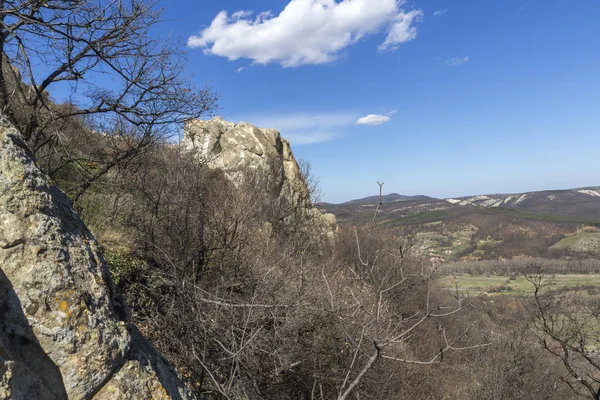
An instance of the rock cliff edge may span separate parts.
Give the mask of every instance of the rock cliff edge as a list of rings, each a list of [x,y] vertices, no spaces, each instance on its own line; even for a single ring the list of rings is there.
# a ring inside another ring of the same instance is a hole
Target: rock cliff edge
[[[337,228],[334,214],[322,214],[311,202],[309,188],[288,142],[275,129],[262,129],[245,122],[235,123],[226,121],[218,116],[210,120],[187,120],[182,146],[193,152],[206,163],[209,167],[222,170],[233,183],[238,186],[250,179],[263,191],[269,194],[271,198],[276,199],[278,203],[296,211],[294,217],[305,221],[307,226],[312,226],[331,236]]]

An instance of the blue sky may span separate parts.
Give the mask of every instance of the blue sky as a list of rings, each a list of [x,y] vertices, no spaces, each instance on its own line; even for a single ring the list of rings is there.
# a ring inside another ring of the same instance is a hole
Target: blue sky
[[[442,197],[600,185],[600,0],[555,1],[551,0],[419,0],[403,2],[392,0],[224,0],[213,2],[195,1],[162,2],[165,12],[164,33],[172,33],[188,42],[188,72],[194,74],[194,83],[213,86],[220,96],[218,115],[233,121],[243,120],[259,126],[275,128],[291,141],[295,156],[309,161],[322,184],[324,201],[339,202],[377,193],[377,181],[385,182],[384,191]]]

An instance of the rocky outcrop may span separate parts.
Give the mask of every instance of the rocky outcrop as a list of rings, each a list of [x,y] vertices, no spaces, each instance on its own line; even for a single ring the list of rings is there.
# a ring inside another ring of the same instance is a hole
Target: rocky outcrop
[[[128,321],[127,309],[117,294],[98,245],[61,191],[50,183],[34,163],[33,156],[15,129],[3,117],[0,121],[0,399],[109,399],[185,399],[192,398],[174,372]]]
[[[318,211],[311,202],[309,189],[288,142],[275,129],[261,129],[244,122],[236,123],[228,122],[219,117],[208,120],[193,120],[187,121],[182,145],[197,154],[209,167],[222,170],[231,181],[238,186],[250,180],[282,205],[296,211],[294,217],[310,221],[310,226],[317,227],[330,234],[336,230],[335,216],[331,214],[325,215]]]

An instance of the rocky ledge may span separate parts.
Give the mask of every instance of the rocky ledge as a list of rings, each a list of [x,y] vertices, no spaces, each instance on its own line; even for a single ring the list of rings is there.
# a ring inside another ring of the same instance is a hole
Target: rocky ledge
[[[187,120],[182,146],[193,152],[210,167],[221,170],[238,187],[250,179],[263,191],[280,204],[296,211],[294,217],[323,233],[331,237],[337,228],[335,216],[331,214],[322,214],[310,201],[310,191],[299,165],[293,154],[289,143],[275,129],[262,129],[245,122],[233,123],[218,117],[208,120]]]

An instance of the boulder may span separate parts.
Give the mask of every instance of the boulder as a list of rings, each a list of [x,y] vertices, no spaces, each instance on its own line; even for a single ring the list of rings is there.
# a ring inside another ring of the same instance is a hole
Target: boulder
[[[111,399],[132,398],[128,379],[134,379],[139,398],[192,398],[174,372],[139,335],[130,333],[136,329],[129,323],[126,305],[116,291],[98,244],[72,207],[66,195],[53,185],[35,165],[33,155],[15,128],[2,116],[0,122],[0,398],[29,399],[91,399],[108,387],[119,389]],[[132,369],[136,370],[135,376],[128,372]],[[162,361],[152,363],[150,359]]]

